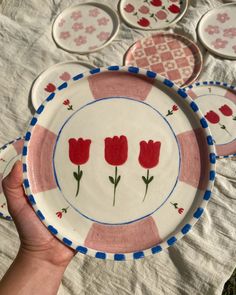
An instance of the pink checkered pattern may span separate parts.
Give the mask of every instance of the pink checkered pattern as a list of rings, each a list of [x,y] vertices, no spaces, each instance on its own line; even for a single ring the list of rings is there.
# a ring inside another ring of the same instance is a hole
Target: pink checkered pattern
[[[181,36],[173,34],[157,34],[141,40],[135,43],[129,50],[126,55],[125,61],[125,65],[131,65],[151,70],[171,80],[181,87],[188,85],[194,82],[201,71],[202,61],[200,50],[198,48],[193,42]]]

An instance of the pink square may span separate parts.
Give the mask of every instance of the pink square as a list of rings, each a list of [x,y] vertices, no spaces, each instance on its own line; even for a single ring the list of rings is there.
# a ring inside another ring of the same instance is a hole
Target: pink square
[[[166,71],[165,70],[162,63],[158,63],[158,64],[151,65],[151,70],[158,73],[162,72]]]
[[[165,43],[165,39],[164,36],[156,36],[158,37],[153,37],[153,40],[155,44],[160,44]]]
[[[180,43],[176,40],[172,41],[167,43],[169,48],[171,49],[171,50],[180,48],[181,47]]]
[[[149,65],[148,59],[146,58],[139,58],[141,59],[137,59],[136,62],[138,67],[145,67]]]
[[[155,46],[150,47],[144,49],[144,50],[147,56],[148,56],[156,54],[157,51]]]
[[[189,66],[189,64],[188,60],[184,57],[183,58],[179,58],[175,60],[178,67],[180,68]]]
[[[181,76],[179,72],[179,70],[170,70],[172,71],[168,71],[167,74],[168,78],[171,80],[176,80],[181,78]]]
[[[184,52],[185,52],[186,56],[192,55],[193,54],[190,48],[186,47],[187,48],[183,48]]]
[[[165,52],[160,54],[162,62],[163,61],[167,61],[173,59],[173,57],[171,53],[172,52]]]

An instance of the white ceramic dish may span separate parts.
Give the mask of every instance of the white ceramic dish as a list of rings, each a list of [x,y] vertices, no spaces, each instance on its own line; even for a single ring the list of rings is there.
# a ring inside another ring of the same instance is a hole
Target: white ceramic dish
[[[172,245],[189,231],[202,214],[211,194],[215,176],[215,162],[214,145],[206,122],[197,106],[187,95],[172,82],[153,72],[131,67],[110,66],[102,69],[93,69],[86,73],[77,75],[48,97],[38,109],[30,124],[29,130],[26,134],[23,155],[24,187],[35,212],[49,230],[64,243],[80,252],[102,259],[113,259],[117,260],[136,259],[159,252],[165,248]]]

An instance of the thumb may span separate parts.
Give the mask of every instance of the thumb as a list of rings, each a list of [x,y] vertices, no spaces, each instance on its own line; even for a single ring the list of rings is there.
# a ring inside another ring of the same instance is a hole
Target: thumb
[[[7,202],[9,211],[13,218],[16,212],[20,211],[27,201],[26,200],[24,190],[22,185],[23,177],[22,169],[22,165],[21,161],[18,160],[14,165],[11,171],[8,176],[4,179],[2,183],[3,189]]]

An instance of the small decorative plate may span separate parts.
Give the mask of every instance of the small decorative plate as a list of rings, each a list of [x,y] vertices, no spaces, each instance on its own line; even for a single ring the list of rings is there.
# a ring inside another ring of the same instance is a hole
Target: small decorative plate
[[[173,25],[182,18],[186,11],[188,6],[188,0],[134,0],[121,0],[119,7],[120,13],[125,22],[129,25],[135,28],[146,30],[150,30],[163,29]]]
[[[33,84],[31,91],[31,97],[33,106],[37,110],[44,100],[48,95],[50,93],[54,92],[59,85],[65,81],[65,82],[69,80],[74,76],[89,69],[94,67],[90,64],[86,63],[82,61],[68,61],[53,65],[41,73],[37,78]]]
[[[154,71],[173,81],[173,82],[179,86],[185,86],[194,82],[200,73],[202,68],[203,59],[199,48],[195,43],[185,37],[176,34],[168,33],[159,33],[149,37],[143,38],[132,45],[126,53],[124,63],[127,65],[136,66]]]
[[[215,160],[214,145],[206,121],[202,116],[196,104],[187,96],[186,92],[180,89],[172,82],[153,72],[133,67],[110,66],[102,69],[97,68],[76,76],[61,85],[55,93],[51,93],[37,111],[31,122],[25,137],[25,144],[23,150],[23,169],[25,190],[36,213],[49,230],[67,245],[81,252],[103,259],[107,258],[116,260],[135,259],[156,253],[173,244],[188,232],[201,215],[210,197],[215,175]]]
[[[230,4],[226,4],[208,11],[202,18],[199,23],[198,28],[198,34],[201,41],[206,48],[210,51],[219,56],[226,58],[232,59],[236,59],[236,24],[235,20],[236,10],[236,3],[232,3]]]
[[[212,133],[216,146],[216,153],[219,158],[225,158],[229,157],[236,156],[236,87],[223,82],[206,81],[204,82],[198,82],[193,85],[191,85],[185,89],[188,94],[199,106],[208,123]]]
[[[6,218],[7,220],[11,220],[7,207],[7,204],[5,196],[3,192],[2,185],[2,180],[8,175],[12,168],[15,162],[21,158],[23,145],[24,141],[22,138],[17,138],[17,139],[10,142],[6,144],[0,148],[0,217]]]
[[[58,46],[70,52],[76,52],[82,54],[84,54],[97,51],[109,44],[114,39],[118,32],[119,28],[119,18],[117,13],[107,5],[95,2],[89,2],[70,7],[61,12],[56,19],[53,25],[53,37]]]

